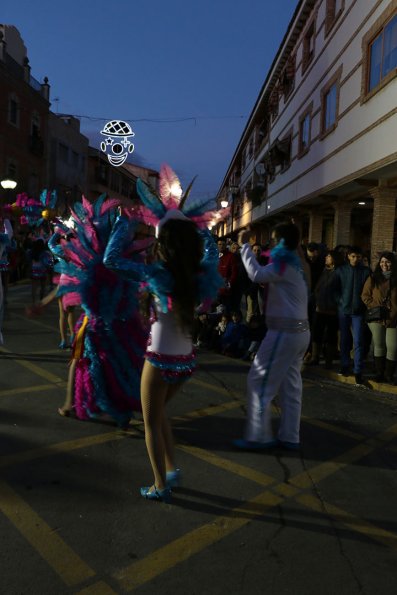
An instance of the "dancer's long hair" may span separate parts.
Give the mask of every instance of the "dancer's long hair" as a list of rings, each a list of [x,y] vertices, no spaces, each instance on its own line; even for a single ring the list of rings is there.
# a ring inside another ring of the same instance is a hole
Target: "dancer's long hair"
[[[183,330],[191,334],[194,318],[194,312],[197,301],[197,292],[198,288],[197,277],[200,270],[200,264],[203,254],[203,241],[194,222],[175,219],[166,222],[162,227],[159,234],[157,245],[157,255],[163,262],[166,269],[172,274],[174,281],[174,287],[172,293],[172,305],[178,325]]]

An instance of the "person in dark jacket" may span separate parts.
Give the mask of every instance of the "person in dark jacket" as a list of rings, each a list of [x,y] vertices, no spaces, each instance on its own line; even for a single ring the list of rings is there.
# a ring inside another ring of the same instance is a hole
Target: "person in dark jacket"
[[[307,363],[310,365],[318,365],[322,349],[324,347],[326,368],[331,368],[337,349],[338,327],[338,305],[335,295],[332,290],[336,266],[341,265],[342,261],[334,251],[330,250],[325,254],[325,266],[318,280],[314,290],[314,294],[316,306],[313,322],[312,339],[312,347],[311,360]]]
[[[347,252],[348,262],[335,270],[334,279],[334,290],[338,305],[338,312],[340,335],[340,347],[341,365],[340,374],[347,376],[350,371],[350,353],[351,341],[350,328],[353,336],[354,356],[354,373],[356,384],[363,384],[362,371],[364,355],[363,342],[364,317],[366,308],[361,298],[361,294],[364,284],[370,273],[369,267],[364,267],[361,262],[362,251],[359,247],[351,246]]]
[[[316,308],[315,295],[314,291],[318,281],[323,271],[325,264],[325,256],[320,245],[316,242],[311,242],[306,246],[305,257],[310,269],[310,277],[311,277],[309,298],[308,307],[308,313],[311,335],[309,346],[303,362],[307,363],[311,361],[313,357],[312,350],[313,328],[315,312]]]

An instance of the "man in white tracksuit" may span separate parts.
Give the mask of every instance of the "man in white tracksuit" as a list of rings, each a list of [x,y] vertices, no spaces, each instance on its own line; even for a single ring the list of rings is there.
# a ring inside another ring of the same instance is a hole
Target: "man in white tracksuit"
[[[302,361],[308,346],[310,335],[308,317],[308,289],[307,268],[297,251],[299,244],[299,229],[292,223],[285,223],[274,227],[273,236],[278,243],[271,253],[271,263],[264,267],[259,264],[249,245],[250,231],[239,232],[242,260],[249,277],[255,283],[268,284],[268,293],[266,309],[266,322],[268,331],[260,346],[247,378],[248,406],[245,438],[233,441],[236,447],[248,450],[260,450],[277,446],[293,449],[298,449],[300,445],[300,426],[302,391],[301,369]],[[271,403],[278,393],[281,416],[277,439],[274,439],[271,423]]]

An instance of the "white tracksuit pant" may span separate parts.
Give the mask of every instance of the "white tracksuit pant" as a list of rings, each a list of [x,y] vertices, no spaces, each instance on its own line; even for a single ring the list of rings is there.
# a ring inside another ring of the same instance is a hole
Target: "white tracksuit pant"
[[[281,418],[277,438],[281,440],[296,443],[300,441],[299,435],[302,397],[302,390],[301,367],[303,358],[309,343],[310,331],[292,332],[272,330],[269,329],[259,348],[250,370],[247,381],[248,399],[248,406],[245,439],[250,441],[267,442],[274,438],[271,423],[271,403],[278,393],[281,411]]]

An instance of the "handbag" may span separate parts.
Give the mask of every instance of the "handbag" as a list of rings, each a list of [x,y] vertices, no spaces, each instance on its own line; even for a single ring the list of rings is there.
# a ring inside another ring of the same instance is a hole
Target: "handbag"
[[[365,322],[381,322],[385,321],[389,318],[390,314],[390,307],[391,289],[391,280],[389,280],[389,286],[387,295],[384,301],[384,305],[381,305],[370,308],[367,309],[365,316]]]
[[[366,312],[365,318],[366,322],[379,322],[387,320],[389,317],[389,309],[385,306],[375,306],[377,307],[368,308]]]

